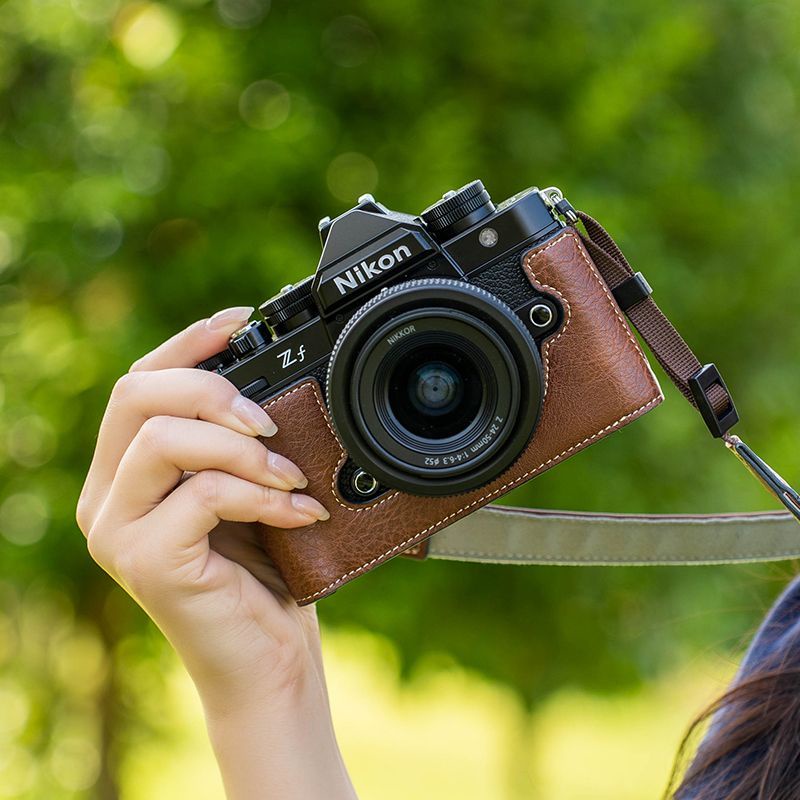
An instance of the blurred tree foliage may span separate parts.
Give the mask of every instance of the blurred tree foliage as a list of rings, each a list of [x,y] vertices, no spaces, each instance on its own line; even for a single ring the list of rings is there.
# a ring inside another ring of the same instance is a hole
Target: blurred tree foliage
[[[392,208],[418,211],[448,189],[480,175],[498,200],[531,184],[561,186],[574,202],[602,219],[655,287],[660,302],[705,360],[715,360],[736,392],[746,436],[789,476],[799,476],[797,405],[800,388],[795,231],[798,159],[800,14],[796,3],[746,0],[577,2],[360,0],[344,5],[321,0],[179,0],[159,3],[116,0],[6,0],[0,7],[0,565],[6,618],[0,629],[0,657],[9,660],[23,628],[17,602],[69,617],[78,665],[89,664],[86,690],[101,701],[94,726],[112,760],[99,777],[97,797],[114,797],[113,757],[144,723],[125,702],[129,674],[117,667],[132,649],[157,664],[159,646],[137,611],[88,560],[72,512],[109,389],[131,361],[186,323],[230,304],[258,304],[282,285],[313,272],[318,254],[316,219],[341,212],[362,192],[371,191]],[[610,690],[649,678],[676,659],[710,646],[735,646],[776,588],[775,567],[514,569],[395,561],[323,602],[320,615],[326,624],[358,624],[390,636],[409,664],[443,653],[515,686],[533,703],[555,686],[573,683]],[[516,492],[508,501],[554,507],[635,511],[765,509],[770,500],[717,443],[669,385],[667,402],[658,411]],[[33,750],[48,751],[48,713],[70,700],[66,688],[19,666],[39,693],[39,723],[27,734]]]

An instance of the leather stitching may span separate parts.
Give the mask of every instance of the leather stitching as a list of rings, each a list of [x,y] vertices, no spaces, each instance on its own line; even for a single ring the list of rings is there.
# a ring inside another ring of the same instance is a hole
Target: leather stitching
[[[347,572],[322,589],[309,595],[300,598],[298,602],[312,600],[334,588],[346,580],[358,574],[384,560],[388,557],[404,549],[411,544],[419,537],[423,537],[449,521],[463,512],[495,496],[502,494],[541,471],[545,468],[561,460],[566,456],[602,435],[618,427],[625,421],[636,417],[661,400],[659,396],[652,399],[636,410],[625,415],[599,431],[544,462],[537,467],[512,480],[495,490],[462,507],[391,548],[382,554]]]
[[[648,402],[532,469],[462,507],[359,566],[343,574],[323,588],[299,599],[299,603],[313,600],[327,593],[342,583],[414,544],[417,539],[423,538],[467,510],[507,491],[561,460],[568,455],[641,414],[662,400],[663,396],[641,349],[621,315],[610,293],[573,232],[565,232],[545,247],[525,257],[523,264],[529,279],[537,280],[531,266],[534,260],[566,237],[573,239],[577,249],[606,296],[615,315],[626,332],[628,337],[643,360],[653,387],[658,393]],[[315,381],[307,381],[267,404],[267,408],[288,396],[310,386],[328,429],[334,438],[342,454],[333,475],[331,486],[331,492],[338,505],[349,511],[358,513],[376,508],[401,493],[396,491],[375,503],[359,507],[347,505],[340,501],[335,490],[336,477],[347,456],[329,421],[328,414]],[[561,332],[548,345],[547,350],[565,331],[571,315],[569,304],[565,303],[569,316]],[[553,287],[538,284],[553,292],[563,299]]]
[[[541,250],[526,256],[522,262],[531,279],[536,280],[531,264],[537,257],[566,237],[573,239],[577,250],[608,300],[613,312],[627,334],[629,340],[635,348],[645,365],[652,385],[663,400],[663,395],[653,375],[649,362],[641,349],[637,340],[623,317],[618,305],[610,292],[607,285],[598,272],[594,264],[589,257],[583,244],[575,233],[568,231],[559,236],[551,243]]]

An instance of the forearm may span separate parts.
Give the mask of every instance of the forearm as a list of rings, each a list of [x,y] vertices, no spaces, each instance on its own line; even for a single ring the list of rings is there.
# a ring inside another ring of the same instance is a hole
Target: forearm
[[[243,396],[222,376],[193,367],[226,346],[231,334],[245,323],[253,309],[237,306],[190,326],[138,361],[116,385],[103,420],[94,457],[76,513],[92,557],[136,599],[172,643],[198,688],[229,800],[354,800],[355,796],[337,746],[331,721],[314,606],[297,607],[263,548],[261,527],[306,528],[330,517],[326,509],[311,496],[299,493],[308,483],[299,466],[265,446],[259,437],[272,436],[277,428],[265,410]]]
[[[235,700],[229,704],[201,692],[206,712],[207,726],[229,800],[355,800],[356,796],[336,742],[324,687],[312,679],[290,696],[259,698],[256,690],[246,702]]]

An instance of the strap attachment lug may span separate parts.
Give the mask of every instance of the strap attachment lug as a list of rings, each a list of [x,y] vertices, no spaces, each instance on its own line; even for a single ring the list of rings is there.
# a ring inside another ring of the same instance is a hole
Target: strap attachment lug
[[[578,223],[579,219],[576,209],[572,205],[563,195],[561,191],[558,187],[552,186],[540,191],[540,195],[546,204],[550,207],[554,214],[564,217],[568,223],[574,226]]]

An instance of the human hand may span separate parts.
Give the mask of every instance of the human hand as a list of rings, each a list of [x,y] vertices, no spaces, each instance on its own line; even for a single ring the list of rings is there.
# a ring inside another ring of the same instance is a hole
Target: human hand
[[[175,647],[199,690],[230,796],[254,796],[246,783],[237,788],[248,768],[238,764],[243,748],[237,745],[229,758],[224,757],[243,728],[258,728],[259,760],[270,736],[282,737],[281,750],[296,728],[306,754],[319,760],[322,773],[327,759],[339,780],[344,774],[330,723],[314,606],[297,607],[261,546],[255,522],[289,529],[325,521],[329,515],[320,503],[299,491],[308,484],[300,469],[283,455],[272,452],[256,437],[273,435],[277,428],[264,410],[243,396],[224,377],[192,368],[195,364],[224,348],[231,333],[245,324],[253,308],[233,308],[192,325],[135,363],[115,385],[100,429],[95,454],[78,504],[77,519],[93,558],[141,605]],[[281,797],[311,797],[310,793],[288,794],[283,787]],[[270,781],[281,771],[271,767]],[[303,784],[291,778],[294,790]],[[265,797],[263,783],[257,796]]]

